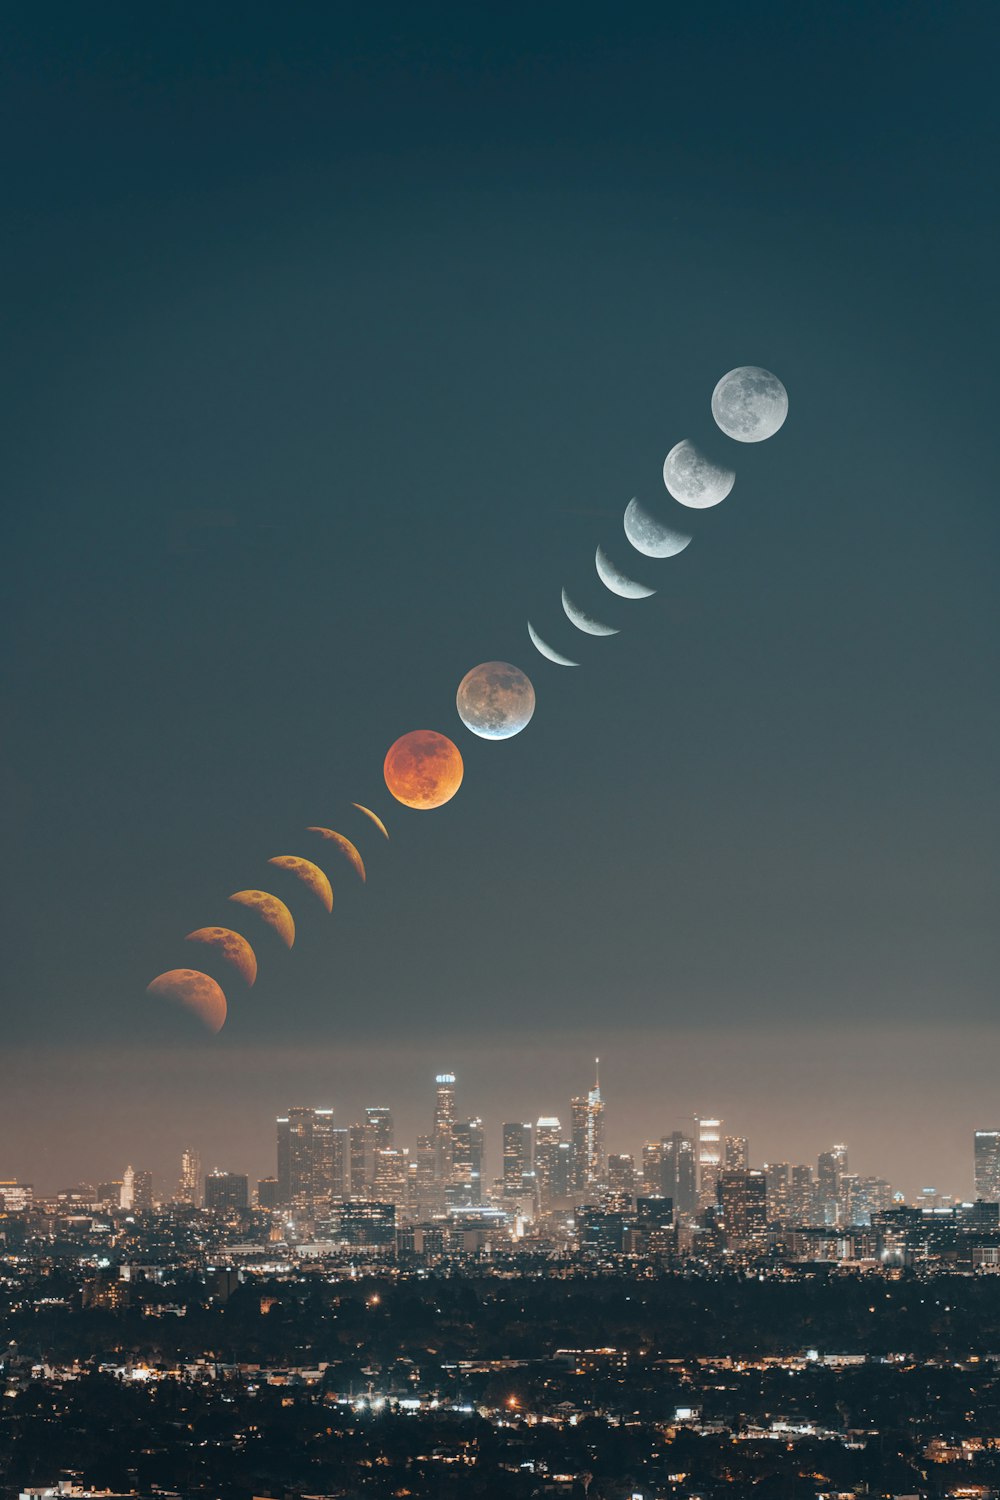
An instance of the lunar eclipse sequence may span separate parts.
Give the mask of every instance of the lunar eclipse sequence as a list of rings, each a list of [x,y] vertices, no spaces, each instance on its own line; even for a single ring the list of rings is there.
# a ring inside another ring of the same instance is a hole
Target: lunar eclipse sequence
[[[383,775],[388,791],[399,804],[418,811],[434,810],[450,801],[462,786],[465,762],[452,738],[434,729],[417,729],[404,734],[391,745],[384,758]],[[483,740],[510,740],[528,726],[537,704],[533,683],[519,667],[494,660],[472,668],[457,686],[456,707],[464,727]],[[743,366],[728,372],[716,385],[711,402],[712,415],[721,432],[736,442],[759,442],[776,434],[789,411],[786,389],[778,377],[759,367]],[[732,492],[736,471],[713,460],[686,438],[670,448],[663,465],[663,482],[672,499],[688,509],[705,509],[719,504]],[[228,1002],[222,986],[206,972],[187,967],[167,970],[147,985],[147,995],[183,1008],[211,1032],[219,1033],[227,1020]],[[622,526],[629,545],[644,558],[661,560],[677,556],[688,547],[692,537],[633,497],[625,509]],[[225,963],[245,988],[257,980],[257,956],[249,939],[233,928],[209,925],[190,932],[185,939]],[[249,888],[232,893],[228,900],[291,949],[295,939],[295,920],[287,903],[264,889]],[[315,860],[296,854],[272,856],[267,864],[282,872],[287,884],[332,914],[335,896],[329,875]],[[600,581],[611,594],[630,601],[651,597],[656,591],[623,571],[602,546],[596,547],[595,566]],[[367,871],[358,848],[345,834],[316,824],[305,831],[313,842],[352,867],[355,876],[365,883]],[[576,605],[563,587],[562,608],[569,623],[586,637],[610,637],[620,633]],[[529,620],[526,631],[533,646],[552,665],[569,668],[580,664],[544,641]],[[388,840],[388,830],[377,813],[357,803],[350,804],[366,823]]]

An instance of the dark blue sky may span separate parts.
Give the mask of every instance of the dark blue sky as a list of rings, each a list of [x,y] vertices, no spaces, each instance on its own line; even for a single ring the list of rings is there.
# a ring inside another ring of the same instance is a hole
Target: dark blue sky
[[[408,1130],[424,1122],[431,1073],[460,1056],[469,1108],[496,1117],[558,1110],[594,1049],[605,1054],[613,1144],[627,1150],[696,1109],[724,1111],[762,1153],[796,1158],[854,1130],[862,1165],[915,1181],[925,1165],[963,1191],[967,1130],[995,1123],[997,732],[996,490],[997,10],[989,5],[478,7],[25,7],[5,20],[2,87],[5,197],[3,747],[5,1039],[15,1060],[4,1103],[5,1172],[66,1179],[141,1158],[166,1174],[191,1130],[228,1165],[261,1170],[274,1109],[322,1090],[342,1118],[387,1093]],[[209,1044],[151,1015],[144,984],[185,960],[184,932],[232,917],[226,894],[266,880],[268,855],[311,852],[301,827],[319,821],[359,837],[372,870],[364,892],[339,875],[334,923],[299,902],[300,937],[290,957],[261,941],[258,987],[231,991],[228,1028]],[[598,541],[627,561],[620,514],[632,493],[660,502],[662,456],[681,437],[706,433],[714,381],[742,362],[773,368],[790,389],[790,420],[774,442],[731,449],[738,482],[680,559],[634,567],[660,591],[645,603],[609,603],[591,564]],[[395,808],[380,781],[385,748],[416,726],[453,733],[466,757],[466,785],[434,815]],[[526,734],[503,746],[474,741],[455,719],[454,687],[472,664],[511,659],[533,676],[539,708]],[[623,629],[613,640],[576,640],[558,605],[560,586]],[[537,658],[524,633],[525,617],[585,665],[565,673]],[[374,804],[391,824],[391,845],[367,836],[350,802]],[[23,1133],[26,1106],[48,1096],[62,1112]]]

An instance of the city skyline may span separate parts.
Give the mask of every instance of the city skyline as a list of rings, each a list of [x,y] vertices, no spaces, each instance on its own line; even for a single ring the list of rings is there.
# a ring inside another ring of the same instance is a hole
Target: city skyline
[[[803,1149],[802,1135],[785,1137],[781,1149],[762,1151],[746,1130],[744,1116],[711,1115],[695,1110],[668,1118],[659,1129],[629,1140],[598,1084],[569,1098],[549,1099],[528,1120],[516,1121],[514,1111],[486,1117],[454,1071],[434,1074],[435,1104],[425,1100],[426,1118],[396,1112],[391,1102],[353,1106],[298,1099],[273,1117],[269,1152],[260,1145],[229,1153],[229,1160],[205,1151],[202,1141],[184,1138],[173,1167],[162,1165],[170,1148],[160,1143],[156,1176],[157,1200],[183,1196],[178,1182],[203,1184],[207,1174],[243,1174],[250,1184],[273,1177],[281,1191],[274,1203],[294,1200],[296,1120],[321,1115],[331,1135],[327,1153],[336,1149],[347,1196],[375,1197],[374,1155],[390,1145],[415,1165],[424,1141],[434,1160],[437,1180],[449,1181],[455,1165],[456,1131],[464,1132],[464,1162],[471,1168],[470,1150],[476,1151],[474,1181],[483,1192],[466,1197],[464,1202],[487,1201],[504,1175],[505,1135],[509,1128],[526,1128],[533,1146],[540,1126],[573,1149],[570,1184],[581,1202],[590,1183],[607,1184],[607,1178],[585,1164],[591,1149],[602,1173],[611,1159],[630,1160],[640,1181],[647,1148],[673,1137],[689,1141],[698,1202],[703,1206],[715,1202],[717,1182],[726,1169],[809,1163],[821,1182],[824,1155],[851,1147],[807,1134],[812,1149]],[[887,1180],[902,1201],[918,1202],[932,1191],[941,1199],[971,1201],[984,1181],[1000,1185],[1000,1132],[981,1120],[965,1132],[965,1150],[955,1154],[951,1175],[933,1180],[930,1172],[911,1179],[891,1178],[869,1145],[852,1163],[856,1175]],[[75,1182],[38,1177],[36,1186],[43,1194],[73,1187]],[[37,1178],[26,1168],[4,1171],[0,1161],[0,1178],[35,1183]],[[147,1180],[153,1177],[140,1147],[127,1165],[141,1167]],[[256,1141],[265,1133],[263,1119],[248,1120],[248,1136]],[[97,1182],[115,1163],[106,1160],[101,1171],[85,1173],[76,1180]],[[353,1176],[351,1162],[359,1149],[365,1156],[361,1177]],[[599,1125],[592,1135],[586,1126],[596,1103]],[[469,1121],[478,1132],[477,1144],[468,1137]],[[355,1132],[363,1132],[367,1144],[356,1147]],[[967,1145],[973,1136],[977,1142],[974,1162]],[[276,1155],[273,1126],[279,1134]]]

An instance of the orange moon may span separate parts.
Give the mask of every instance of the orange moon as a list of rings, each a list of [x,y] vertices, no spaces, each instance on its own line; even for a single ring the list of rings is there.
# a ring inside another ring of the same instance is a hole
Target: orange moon
[[[360,804],[354,803],[352,805],[370,819],[381,832],[386,839],[390,839],[386,826],[379,816],[370,809]]]
[[[294,922],[290,911],[284,903],[269,893],[252,889],[237,892],[230,896],[229,900],[256,912],[264,922],[274,930],[289,949],[293,946],[295,934]]]
[[[311,826],[307,831],[316,832],[326,840],[334,842],[354,867],[362,882],[366,882],[366,873],[364,863],[360,854],[355,845],[351,841],[341,834],[325,827]]]
[[[326,875],[317,865],[303,858],[291,855],[272,857],[267,863],[286,870],[295,876],[315,894],[328,912],[332,912],[334,899],[332,887]]]
[[[210,1032],[219,1033],[227,1017],[227,1003],[225,995],[220,986],[209,975],[190,969],[174,969],[157,976],[147,987],[147,993],[157,999],[164,999],[179,1005],[191,1012]]]
[[[456,745],[446,736],[431,730],[417,730],[402,736],[390,748],[385,758],[384,775],[387,787],[396,800],[409,807],[421,810],[437,808],[450,800],[458,790],[462,782],[464,771],[462,756]]]
[[[232,930],[217,926],[198,929],[188,934],[185,941],[200,943],[217,950],[220,956],[230,963],[249,988],[253,985],[257,976],[257,960],[253,949],[247,940]]]

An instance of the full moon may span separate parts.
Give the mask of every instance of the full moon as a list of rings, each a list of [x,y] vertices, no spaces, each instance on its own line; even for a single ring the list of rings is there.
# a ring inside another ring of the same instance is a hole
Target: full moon
[[[735,480],[735,471],[714,463],[689,440],[683,440],[670,450],[664,463],[663,476],[666,487],[673,497],[690,508],[707,508],[722,502],[730,492]]]
[[[788,410],[787,392],[781,380],[770,372],[760,367],[749,366],[737,368],[725,374],[715,387],[711,403],[713,416],[720,429],[729,437],[740,442],[758,442],[773,436],[785,422]]]
[[[458,713],[464,725],[473,733],[482,738],[496,740],[510,738],[523,730],[529,722],[535,709],[535,693],[531,681],[520,669],[506,662],[494,661],[481,664],[468,672],[459,685],[456,697]]]
[[[406,806],[420,810],[437,808],[450,800],[460,788],[464,772],[462,757],[456,745],[446,736],[431,730],[416,730],[402,736],[390,747],[384,761],[384,775],[387,788],[396,800]]]

